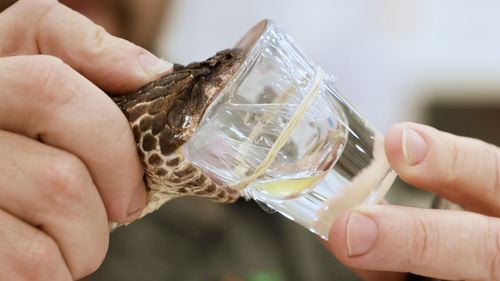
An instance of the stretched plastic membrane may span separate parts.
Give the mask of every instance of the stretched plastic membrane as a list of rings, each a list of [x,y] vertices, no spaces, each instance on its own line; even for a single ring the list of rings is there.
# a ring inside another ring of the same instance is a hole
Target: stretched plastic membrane
[[[328,231],[336,213],[359,204],[380,202],[395,178],[384,155],[383,146],[383,136],[368,122],[359,115],[335,89],[333,76],[324,73],[322,69],[311,61],[295,44],[292,39],[271,21],[265,20],[256,25],[235,47],[247,50],[245,62],[233,79],[224,89],[206,112],[197,130],[185,147],[188,158],[214,180],[240,191],[245,197],[253,199],[297,222],[327,240]]]

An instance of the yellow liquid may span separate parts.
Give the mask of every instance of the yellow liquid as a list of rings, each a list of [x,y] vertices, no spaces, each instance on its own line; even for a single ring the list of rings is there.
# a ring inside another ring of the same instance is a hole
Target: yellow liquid
[[[254,184],[254,187],[274,197],[281,198],[290,198],[302,193],[302,192],[315,186],[323,177],[324,173],[302,178],[294,178],[277,180],[266,182],[259,182]]]

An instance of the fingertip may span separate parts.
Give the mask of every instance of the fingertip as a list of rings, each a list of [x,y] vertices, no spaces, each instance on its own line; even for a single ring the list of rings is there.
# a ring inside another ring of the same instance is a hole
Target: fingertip
[[[130,196],[126,197],[124,194],[120,194],[118,198],[109,197],[103,198],[105,202],[107,212],[109,221],[120,224],[127,224],[132,222],[138,219],[147,202],[147,192],[144,183],[141,183],[134,189],[130,191]]]
[[[92,65],[87,66],[82,72],[84,75],[95,83],[101,88],[112,94],[128,94],[135,91],[139,88],[152,81],[156,80],[165,75],[173,71],[173,63],[157,57],[151,53],[135,45],[132,47],[119,50],[109,56],[98,61]]]
[[[346,241],[347,225],[348,220],[353,210],[348,210],[343,212],[342,212],[336,216],[330,228],[329,233],[328,241],[325,242],[329,251],[340,259],[342,259],[341,257],[348,257],[347,251],[347,247],[345,241]]]
[[[427,141],[429,131],[427,126],[413,123],[400,123],[391,127],[388,132],[385,139],[385,149],[387,158],[392,167],[396,172],[401,173],[408,172],[411,168],[420,164],[427,156],[429,150],[428,139]]]
[[[113,94],[128,94],[150,82],[156,80],[165,75],[173,71],[173,63],[158,57],[148,51],[125,40],[121,40],[123,43],[122,51],[117,51],[115,60],[108,60],[108,65],[101,67],[102,78],[100,77],[99,84]]]
[[[377,266],[382,270],[379,264],[381,260],[386,258],[386,254],[385,249],[381,248],[379,244],[385,240],[387,235],[387,229],[384,224],[384,221],[391,217],[386,215],[393,210],[393,206],[373,205],[360,205],[351,210],[338,215],[333,224],[330,230],[330,238],[328,242],[328,248],[337,258],[340,261],[348,267],[369,270],[377,270]]]
[[[403,148],[402,143],[403,135],[403,131],[406,126],[404,122],[391,126],[386,134],[384,141],[384,145],[386,156],[389,162],[394,169],[401,165],[404,161]]]
[[[140,54],[138,57],[139,62],[143,70],[147,77],[151,80],[158,78],[160,76],[172,71],[173,67],[172,63],[163,59],[157,57],[149,53],[144,54]]]

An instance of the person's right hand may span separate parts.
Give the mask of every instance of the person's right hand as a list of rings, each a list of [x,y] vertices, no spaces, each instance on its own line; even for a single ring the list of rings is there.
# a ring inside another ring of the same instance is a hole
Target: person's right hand
[[[107,250],[109,231],[108,220],[123,223],[134,220],[145,203],[146,195],[143,179],[143,168],[137,155],[135,143],[127,121],[116,105],[101,89],[114,93],[129,92],[171,70],[171,64],[155,57],[147,51],[124,40],[112,36],[86,18],[54,0],[20,0],[0,15],[0,280],[68,280],[80,278],[94,271],[101,263]]]
[[[350,267],[357,268],[356,272],[366,280],[407,280],[407,275],[393,272],[409,272],[419,275],[448,280],[500,280],[500,148],[475,139],[456,136],[424,125],[412,123],[402,123],[391,127],[385,138],[385,152],[391,166],[403,180],[415,186],[437,194],[466,208],[468,211],[448,210],[436,210],[386,205],[366,205],[356,207],[337,216],[330,231],[330,239],[327,246],[337,258]]]

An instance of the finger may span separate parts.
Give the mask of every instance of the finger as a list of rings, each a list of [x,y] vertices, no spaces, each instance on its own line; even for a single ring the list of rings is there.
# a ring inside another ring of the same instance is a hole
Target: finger
[[[0,59],[0,79],[2,86],[0,93],[0,128],[28,136],[76,155],[84,162],[100,192],[111,220],[122,223],[129,222],[137,217],[146,200],[146,193],[143,178],[144,170],[138,156],[135,142],[127,120],[107,95],[79,74],[56,58],[47,56],[18,56]]]
[[[393,272],[373,270],[367,270],[358,268],[348,267],[349,270],[353,272],[364,281],[388,281],[386,280],[395,281],[408,281],[408,273],[398,272]],[[318,238],[320,242],[327,250],[331,248],[330,244],[332,242]]]
[[[346,264],[353,267],[372,270],[407,272],[449,280],[500,280],[500,249],[498,243],[500,239],[500,221],[480,214],[459,211],[439,210],[428,210],[405,207],[372,205],[358,207],[353,211],[345,213],[336,218],[330,233],[329,246],[336,257]]]
[[[59,251],[57,244],[48,236],[38,229],[27,224],[0,209],[0,238],[0,275],[0,280],[9,280],[13,281],[22,280],[45,281],[66,281],[73,280]]]
[[[394,169],[404,181],[416,186],[435,193],[450,200],[463,205],[472,210],[500,217],[500,150],[496,147],[478,140],[452,135],[427,126],[411,123],[404,123],[393,126],[385,137],[385,148],[388,159]]]
[[[59,57],[72,67],[102,88],[112,92],[124,93],[132,91],[148,82],[153,80],[172,69],[172,63],[159,59],[147,51],[125,40],[113,36],[87,18],[54,0],[21,0],[0,15],[0,56],[5,56],[13,53],[22,54],[47,54]]]
[[[109,228],[104,206],[85,166],[79,159],[68,153],[19,135],[0,130],[0,165],[2,169],[0,180],[0,208],[47,233],[57,244],[74,278],[80,278],[96,270],[104,258],[108,245]]]
[[[349,267],[349,270],[353,272],[364,281],[384,281],[388,280],[393,281],[408,281],[408,273],[394,272],[381,271],[373,270],[368,270],[356,268]],[[320,241],[326,249],[330,249],[329,241],[320,239]],[[383,205],[388,205],[388,202],[384,199],[379,203]]]

